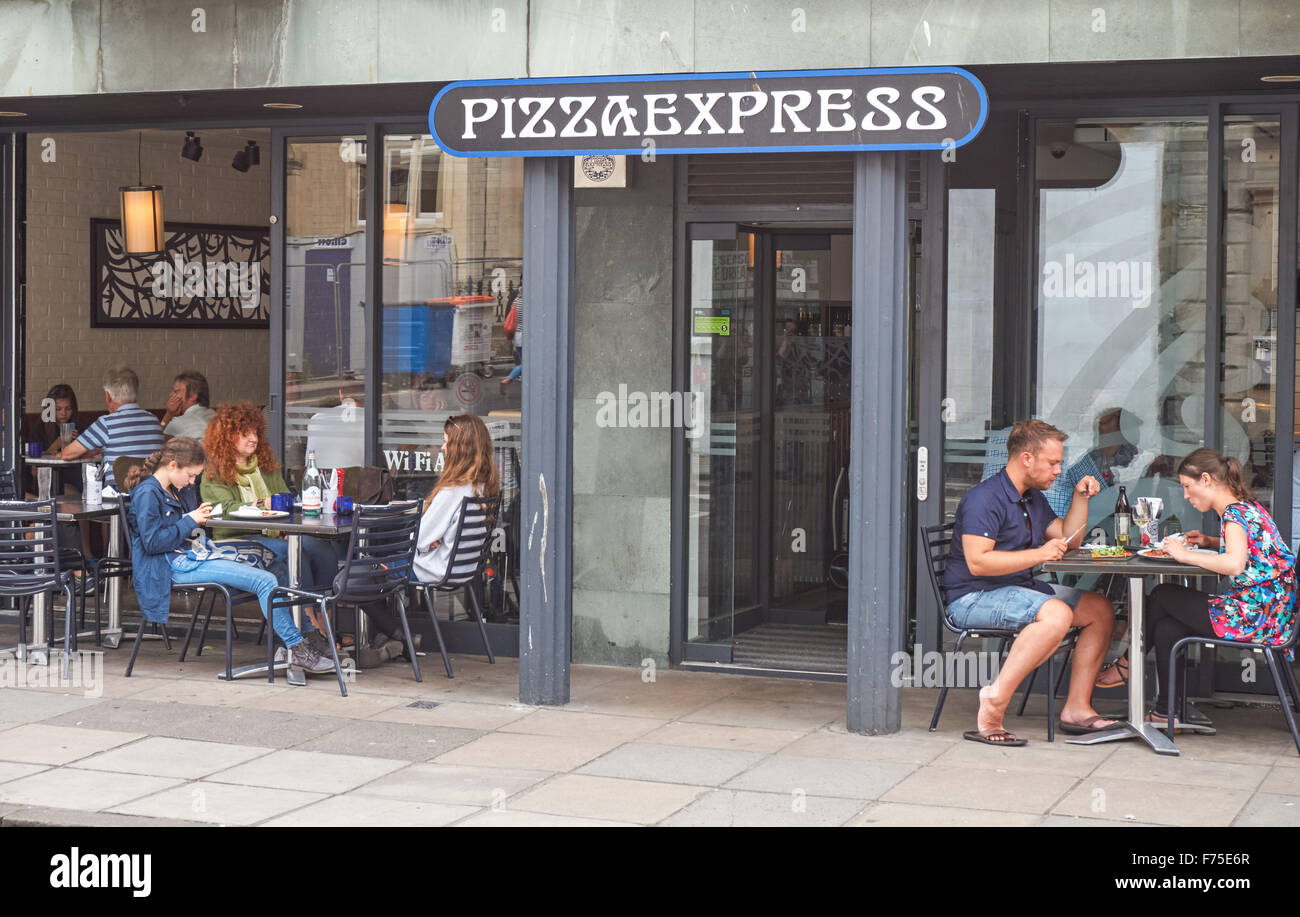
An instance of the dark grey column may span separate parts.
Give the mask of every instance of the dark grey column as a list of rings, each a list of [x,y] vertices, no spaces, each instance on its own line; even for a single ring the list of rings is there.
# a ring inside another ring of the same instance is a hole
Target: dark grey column
[[[521,536],[520,701],[529,704],[563,704],[568,702],[571,634],[572,556],[573,282],[574,231],[571,157],[526,158],[524,164],[524,290],[527,345],[523,378],[523,458]]]
[[[903,567],[905,554],[904,509],[907,449],[906,430],[908,304],[906,300],[906,160],[904,152],[855,153],[853,256],[852,414],[847,702],[847,729],[872,735],[900,730],[900,689],[891,683],[891,655],[900,648],[903,618]]]

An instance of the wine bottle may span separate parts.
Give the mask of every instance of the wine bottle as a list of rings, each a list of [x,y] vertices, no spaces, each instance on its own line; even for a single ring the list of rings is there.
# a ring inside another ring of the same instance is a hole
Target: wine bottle
[[[1126,549],[1129,547],[1131,538],[1132,511],[1126,493],[1126,487],[1122,486],[1119,489],[1119,495],[1115,505],[1114,516],[1115,535],[1117,545]]]

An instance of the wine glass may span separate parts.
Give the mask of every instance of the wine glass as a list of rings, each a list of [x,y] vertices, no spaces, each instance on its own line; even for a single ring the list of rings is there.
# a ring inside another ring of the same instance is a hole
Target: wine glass
[[[1151,520],[1150,505],[1148,501],[1144,498],[1139,498],[1136,502],[1133,513],[1133,519],[1138,529],[1138,536],[1137,540],[1140,547],[1146,547],[1144,540],[1147,534],[1147,526]]]

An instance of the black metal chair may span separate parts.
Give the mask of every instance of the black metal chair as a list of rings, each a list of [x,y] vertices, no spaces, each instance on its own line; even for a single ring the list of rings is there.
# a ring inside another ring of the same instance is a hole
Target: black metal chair
[[[436,582],[413,580],[412,585],[422,593],[433,627],[448,679],[454,676],[435,611],[433,593],[462,591],[467,609],[472,611],[477,620],[489,664],[495,662],[486,630],[480,595],[484,572],[490,553],[494,525],[500,513],[500,497],[479,497],[469,496],[462,499],[459,521],[452,544],[451,555],[447,570],[442,579]]]
[[[373,602],[385,602],[407,585],[411,577],[421,506],[419,501],[405,501],[382,505],[355,505],[347,557],[329,592],[279,586],[272,594],[270,603],[272,614],[275,609],[312,604],[319,605],[342,697],[347,693],[329,612],[334,605],[353,605],[361,615],[363,606]],[[404,604],[398,604],[405,646],[417,681],[421,679]],[[274,682],[273,660],[276,637],[274,627],[267,627],[268,680]]]
[[[63,671],[65,679],[70,676],[71,654],[76,647],[76,635],[73,622],[74,603],[69,571],[62,570],[60,565],[62,553],[59,546],[57,512],[55,500],[41,501],[0,501],[0,596],[23,599],[19,622],[19,643],[26,645],[26,617],[28,609],[36,596],[48,593],[51,598],[46,609],[48,616],[47,647],[51,646],[54,626],[53,592],[61,590],[66,599],[65,614]]]
[[[226,612],[226,637],[225,672],[227,681],[232,679],[233,606],[249,601],[256,601],[256,595],[241,593],[235,598],[230,587],[219,583],[172,584],[171,593],[188,596],[197,595],[198,599],[178,661],[184,663],[198,618],[203,611],[205,598],[210,600],[197,654],[201,655],[209,621],[219,595],[224,601]],[[118,496],[119,532],[125,543],[119,557],[100,559],[98,576],[104,580],[131,576],[130,539],[134,521],[130,511],[130,494],[124,491]],[[139,624],[124,677],[130,677],[141,646],[146,622],[142,616]],[[162,635],[167,651],[171,650],[171,640],[164,624],[153,623],[154,632]],[[96,634],[98,643],[101,621],[100,593],[97,587],[95,601]]]
[[[1020,629],[998,628],[963,628],[950,617],[946,590],[943,581],[946,564],[951,547],[954,523],[946,523],[941,525],[921,526],[920,531],[927,557],[927,568],[931,584],[940,607],[945,628],[958,636],[955,652],[960,653],[965,640],[971,637],[998,639],[1000,657],[1018,633]],[[1071,628],[1058,648],[1045,662],[1049,689],[1047,693],[1047,725],[1049,742],[1054,742],[1055,728],[1055,702],[1062,678],[1068,666],[1078,634],[1077,628]],[[936,731],[949,688],[946,682],[940,692],[929,728],[931,732]],[[1054,657],[1063,647],[1066,651],[1066,657],[1059,674],[1055,674]],[[1033,684],[1032,674],[1021,702],[1018,715],[1022,715]]]
[[[1166,729],[1172,742],[1176,727],[1174,711],[1178,706],[1181,722],[1187,722],[1187,692],[1183,690],[1180,705],[1179,696],[1180,671],[1177,658],[1182,654],[1185,667],[1186,661],[1185,649],[1194,644],[1262,651],[1271,674],[1283,713],[1298,753],[1300,753],[1300,732],[1292,706],[1300,712],[1300,690],[1290,663],[1287,659],[1287,651],[1294,647],[1300,634],[1300,621],[1292,629],[1291,637],[1283,644],[1269,645],[1234,639],[1190,636],[1179,639],[1173,646],[1170,653],[1170,679]]]

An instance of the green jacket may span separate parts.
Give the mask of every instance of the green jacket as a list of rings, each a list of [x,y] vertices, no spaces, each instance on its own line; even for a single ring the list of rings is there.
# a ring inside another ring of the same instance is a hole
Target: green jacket
[[[205,475],[201,483],[200,492],[202,500],[216,505],[220,504],[224,513],[228,513],[242,505],[238,486],[232,482],[228,484],[222,483]],[[289,489],[281,472],[278,470],[269,474],[259,471],[270,494],[287,493]],[[236,537],[247,537],[249,533],[245,531],[218,528],[213,530],[211,537],[217,539]]]

